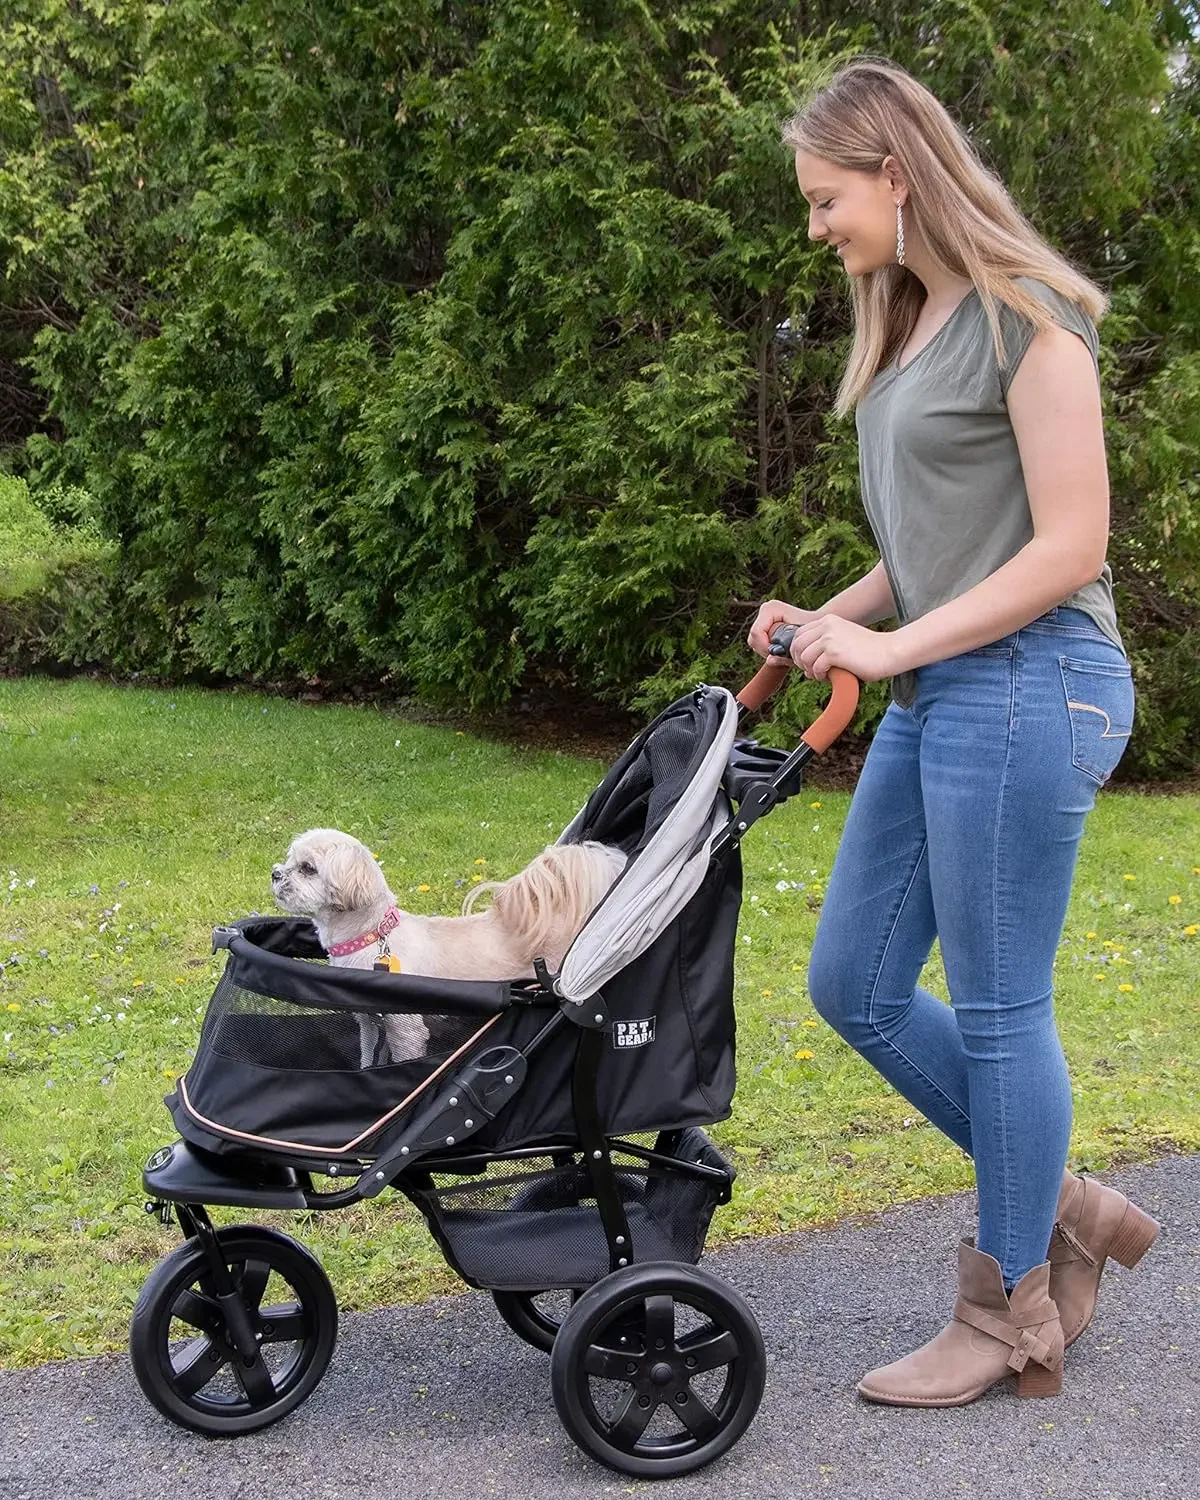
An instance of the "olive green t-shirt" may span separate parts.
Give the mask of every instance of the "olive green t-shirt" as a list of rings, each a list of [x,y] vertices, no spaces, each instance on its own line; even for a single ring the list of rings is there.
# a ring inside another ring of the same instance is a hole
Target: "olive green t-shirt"
[[[997,570],[1032,539],[1034,531],[1018,448],[1007,407],[1007,390],[1036,330],[1032,322],[1003,302],[998,305],[1007,361],[1001,370],[981,300],[973,287],[925,346],[900,370],[894,361],[877,375],[856,409],[862,498],[903,625],[954,599]],[[1113,602],[1111,569],[1106,561],[1097,579],[1056,603],[1084,611],[1123,650]],[[1098,335],[1094,322],[1080,306],[1038,280],[1021,276],[1020,283],[1047,305],[1056,322],[1080,335],[1098,368]],[[892,698],[904,707],[913,703],[916,675],[911,670],[892,678]]]

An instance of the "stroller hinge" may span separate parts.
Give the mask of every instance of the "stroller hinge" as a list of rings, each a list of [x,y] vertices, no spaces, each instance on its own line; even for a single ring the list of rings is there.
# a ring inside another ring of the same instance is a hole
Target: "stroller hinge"
[[[364,1199],[376,1196],[400,1173],[428,1154],[463,1142],[492,1120],[522,1086],[528,1068],[524,1054],[512,1045],[493,1046],[462,1067],[381,1151],[374,1164],[359,1176],[357,1186]]]

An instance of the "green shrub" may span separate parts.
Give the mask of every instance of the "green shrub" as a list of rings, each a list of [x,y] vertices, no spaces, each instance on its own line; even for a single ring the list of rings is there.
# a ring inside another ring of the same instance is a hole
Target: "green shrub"
[[[668,11],[633,0],[571,8],[555,0],[290,6],[271,0],[116,0],[100,14],[43,0],[14,0],[18,21],[0,33],[0,262],[6,305],[23,311],[0,338],[44,401],[44,421],[10,455],[36,496],[55,484],[84,487],[116,555],[86,633],[57,649],[110,650],[113,664],[180,675],[320,676],[395,683],[435,703],[501,704],[535,680],[587,697],[651,710],[703,677],[739,684],[753,666],[743,644],[755,601],[774,594],[817,605],[875,560],[858,493],[855,429],[829,416],[850,326],[841,270],[807,240],[805,207],[778,139],[779,123],[830,62],[866,48],[896,57],[944,98],[1041,231],[1114,294],[1103,330],[1118,612],[1138,675],[1141,726],[1126,767],[1164,775],[1195,763],[1187,729],[1200,707],[1200,540],[1197,503],[1200,216],[1200,89],[1187,13],[1172,6],[1009,0],[903,8],[816,3],[802,9],[774,0],[685,0]],[[780,709],[782,735],[808,713],[818,690],[796,681]],[[865,693],[860,728],[875,722],[887,694]]]

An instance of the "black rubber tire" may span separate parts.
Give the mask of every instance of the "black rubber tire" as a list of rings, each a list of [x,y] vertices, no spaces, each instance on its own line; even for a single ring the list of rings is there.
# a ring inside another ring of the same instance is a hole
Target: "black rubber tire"
[[[135,1375],[145,1395],[158,1410],[179,1425],[209,1435],[237,1435],[271,1425],[299,1405],[317,1385],[329,1363],[337,1337],[337,1303],[332,1287],[317,1259],[297,1241],[277,1231],[259,1226],[231,1226],[217,1231],[221,1251],[237,1285],[247,1291],[243,1299],[263,1346],[290,1344],[297,1346],[276,1368],[260,1354],[249,1368],[227,1341],[224,1316],[214,1297],[209,1264],[199,1240],[190,1238],[155,1268],[139,1295],[131,1320],[130,1353]],[[261,1299],[272,1271],[288,1284],[295,1299],[262,1309]],[[195,1328],[199,1336],[173,1355],[169,1332],[173,1317]],[[204,1389],[227,1366],[235,1378],[236,1393],[205,1397]],[[197,1380],[212,1365],[206,1379]]]
[[[547,1353],[551,1351],[561,1324],[552,1314],[537,1305],[533,1298],[546,1293],[493,1290],[491,1294],[501,1317],[511,1330],[531,1346]],[[568,1294],[576,1301],[581,1293],[573,1291]]]
[[[563,1321],[551,1353],[551,1392],[564,1427],[581,1449],[617,1472],[644,1478],[670,1478],[693,1472],[716,1459],[740,1440],[758,1410],[765,1384],[766,1352],[758,1324],[740,1293],[706,1271],[681,1263],[659,1261],[625,1267],[601,1279],[580,1298]],[[609,1420],[597,1409],[590,1382],[593,1378],[630,1385],[629,1393]],[[675,1304],[691,1306],[708,1320],[705,1326],[676,1340]],[[724,1385],[711,1404],[690,1385],[693,1378],[725,1367]],[[646,1435],[646,1429],[661,1405],[680,1423],[681,1431]],[[640,1321],[642,1338],[631,1344],[628,1331]]]

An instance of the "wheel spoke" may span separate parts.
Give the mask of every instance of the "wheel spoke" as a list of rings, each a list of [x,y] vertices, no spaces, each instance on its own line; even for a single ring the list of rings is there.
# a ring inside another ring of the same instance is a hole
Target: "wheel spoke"
[[[280,1343],[304,1338],[310,1332],[310,1321],[306,1310],[296,1301],[259,1309],[259,1316],[263,1326],[263,1344]]]
[[[632,1448],[645,1430],[649,1423],[657,1404],[653,1401],[644,1407],[639,1404],[637,1391],[631,1390],[628,1395],[615,1419],[608,1429],[608,1437],[618,1444]]]
[[[248,1367],[241,1357],[234,1356],[231,1361],[231,1366],[245,1394],[254,1406],[259,1407],[265,1406],[276,1398],[276,1391],[272,1377],[260,1353]]]
[[[260,1305],[271,1271],[270,1263],[260,1260],[248,1260],[243,1265],[241,1274],[237,1279],[243,1301],[249,1305],[250,1309],[256,1311]]]
[[[717,1334],[711,1324],[694,1335],[679,1342],[679,1348],[691,1360],[695,1360],[695,1364],[688,1367],[690,1374],[698,1374],[728,1364],[738,1356],[739,1347],[735,1337],[728,1329]]]
[[[220,1309],[213,1298],[185,1289],[176,1299],[171,1312],[171,1316],[197,1329],[211,1334],[222,1331],[224,1320]]]
[[[671,1401],[671,1409],[698,1441],[705,1442],[715,1435],[720,1429],[720,1423],[715,1415],[705,1402],[694,1390],[689,1388],[687,1400],[683,1402]]]
[[[584,1358],[584,1367],[587,1373],[598,1378],[628,1382],[633,1378],[627,1371],[627,1364],[631,1362],[630,1354],[617,1349],[594,1345],[588,1348]]]
[[[172,1382],[182,1395],[192,1397],[202,1390],[227,1363],[228,1355],[205,1335],[190,1341],[172,1362]],[[217,1360],[212,1359],[211,1354],[215,1350],[222,1357]]]
[[[674,1344],[675,1310],[674,1298],[669,1294],[646,1296],[645,1305],[646,1348],[648,1353],[653,1353],[659,1349],[670,1350]]]

